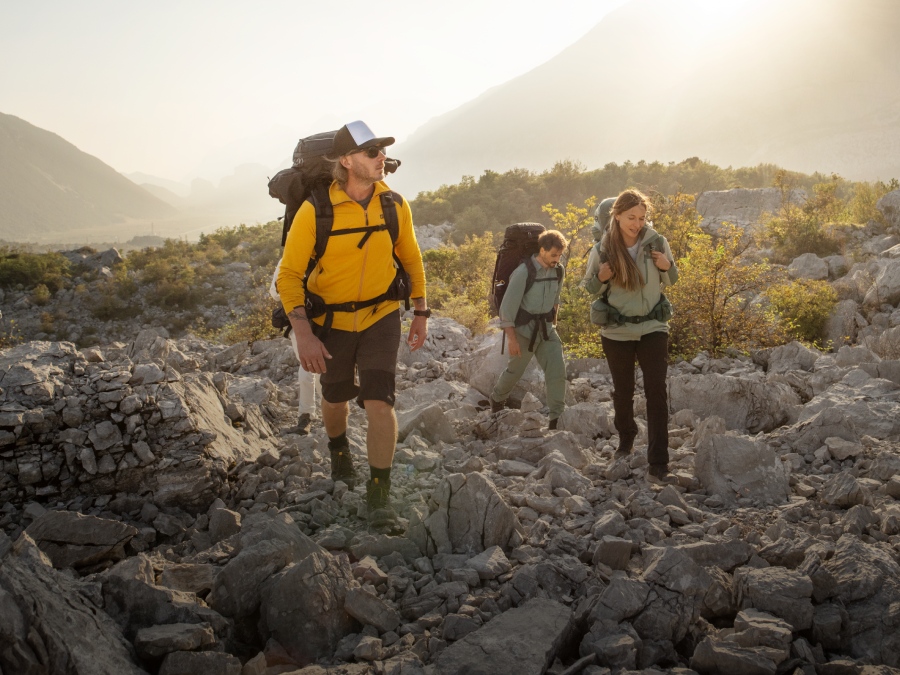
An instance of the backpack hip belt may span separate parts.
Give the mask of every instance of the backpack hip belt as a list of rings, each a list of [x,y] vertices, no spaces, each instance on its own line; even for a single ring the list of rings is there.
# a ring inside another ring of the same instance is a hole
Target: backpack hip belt
[[[660,293],[660,297],[657,303],[646,315],[638,316],[631,316],[623,315],[616,310],[613,306],[609,305],[609,311],[610,323],[617,324],[639,324],[650,320],[667,321],[671,316],[671,305],[664,293]],[[608,292],[604,294],[603,301],[608,304]]]
[[[538,314],[533,314],[521,308],[520,308],[517,314],[514,322],[516,327],[526,325],[535,320],[535,326],[532,332],[528,348],[528,352],[533,352],[539,330],[544,341],[549,340],[549,335],[547,325],[548,321],[552,323],[556,315],[556,310],[552,309],[546,313]]]
[[[398,194],[390,191],[379,194],[385,221],[382,225],[333,230],[334,216],[333,208],[327,190],[314,190],[310,196],[316,215],[316,231],[315,256],[310,262],[304,282],[306,297],[305,305],[308,319],[313,319],[325,315],[325,321],[322,326],[320,339],[324,339],[331,328],[335,312],[354,312],[389,301],[404,301],[406,310],[410,309],[411,281],[396,253],[392,251],[396,269],[395,277],[385,292],[371,299],[327,304],[322,297],[308,290],[308,275],[325,253],[328,237],[342,235],[363,234],[357,246],[360,250],[374,232],[388,231],[393,245],[399,236],[399,221],[397,213],[397,202],[402,203],[402,197]]]

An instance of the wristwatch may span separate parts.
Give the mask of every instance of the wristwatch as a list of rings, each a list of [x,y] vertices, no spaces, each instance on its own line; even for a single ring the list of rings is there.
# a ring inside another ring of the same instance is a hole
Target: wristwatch
[[[423,310],[414,310],[414,316],[430,318],[432,313],[431,308]]]

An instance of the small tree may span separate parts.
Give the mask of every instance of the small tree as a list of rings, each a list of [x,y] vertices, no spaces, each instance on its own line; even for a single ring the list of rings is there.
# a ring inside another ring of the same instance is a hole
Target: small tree
[[[727,223],[722,226],[716,239],[704,233],[692,235],[688,252],[678,263],[680,275],[678,283],[666,291],[675,307],[675,314],[670,323],[671,352],[689,358],[704,350],[716,357],[729,348],[744,350],[778,344],[785,338],[778,317],[762,303],[754,302],[756,297],[779,278],[780,273],[768,264],[748,262],[742,257],[751,243],[740,228]]]
[[[781,320],[784,330],[796,339],[821,347],[827,321],[837,301],[837,293],[826,281],[801,279],[775,284],[766,290],[765,295]]]
[[[549,215],[553,228],[563,233],[569,241],[569,247],[566,263],[566,280],[560,294],[560,306],[557,330],[568,354],[575,357],[601,357],[602,351],[598,329],[590,323],[589,316],[590,295],[579,285],[584,275],[590,249],[595,243],[590,231],[593,220],[591,214],[596,204],[596,197],[591,197],[584,202],[584,208],[567,203],[565,211],[561,211],[548,204],[543,207],[543,211]]]
[[[842,241],[845,237],[841,223],[847,224],[850,218],[845,205],[836,193],[842,181],[838,175],[832,175],[831,180],[813,185],[813,194],[802,206],[791,202],[792,184],[784,170],[776,175],[775,186],[781,190],[782,195],[780,211],[765,224],[764,235],[775,249],[775,262],[788,263],[801,254],[812,253],[822,256],[832,255],[840,251]]]
[[[702,233],[700,226],[702,218],[695,208],[695,195],[678,192],[673,195],[656,194],[652,199],[653,206],[652,215],[652,221],[655,229],[667,239],[676,261],[687,253],[692,237]]]

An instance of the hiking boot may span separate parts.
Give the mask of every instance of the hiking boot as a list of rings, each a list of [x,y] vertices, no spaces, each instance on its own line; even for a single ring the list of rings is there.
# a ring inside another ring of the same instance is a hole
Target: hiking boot
[[[371,478],[366,484],[367,521],[370,527],[378,531],[387,533],[396,532],[399,528],[399,517],[390,502],[390,492],[391,482]]]
[[[334,448],[330,448],[332,470],[331,475],[332,481],[343,481],[351,492],[357,483],[358,477],[353,464],[352,457],[350,452],[349,445]]]
[[[494,401],[492,397],[490,398],[491,410],[492,414],[497,413],[503,410],[506,406],[505,402],[500,402]]]
[[[557,430],[558,424],[558,419],[554,418],[555,419],[550,419],[548,423],[548,430]]]
[[[283,433],[286,434],[295,434],[303,436],[308,435],[310,432],[312,419],[310,413],[303,413],[299,415],[298,423],[296,426],[285,429]]]
[[[650,464],[648,468],[647,477],[648,482],[660,485],[667,485],[677,483],[677,478],[670,472],[665,464],[654,465]]]
[[[621,435],[618,447],[613,456],[614,460],[624,459],[629,457],[633,449],[635,437],[634,435],[625,436]]]

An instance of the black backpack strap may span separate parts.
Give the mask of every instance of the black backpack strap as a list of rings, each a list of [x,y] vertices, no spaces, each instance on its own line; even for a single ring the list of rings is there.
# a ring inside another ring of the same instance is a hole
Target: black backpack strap
[[[320,187],[313,190],[310,195],[309,200],[313,205],[315,210],[316,224],[315,256],[316,260],[320,259],[324,254],[328,240],[332,232],[334,221],[334,211],[327,188]]]
[[[523,262],[525,263],[527,274],[525,288],[523,295],[527,293],[533,285],[535,283],[537,271],[532,256],[526,256]]]

